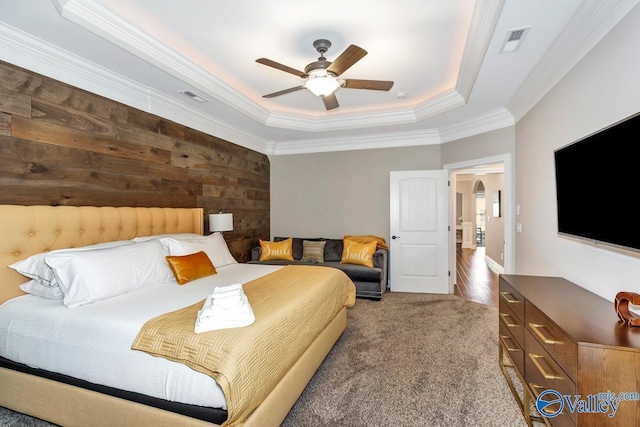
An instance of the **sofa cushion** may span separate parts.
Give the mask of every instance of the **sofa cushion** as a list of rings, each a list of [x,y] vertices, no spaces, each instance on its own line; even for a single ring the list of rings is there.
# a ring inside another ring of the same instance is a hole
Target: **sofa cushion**
[[[326,262],[322,265],[330,267],[337,268],[345,272],[352,281],[362,281],[366,282],[370,281],[379,283],[382,279],[382,270],[379,268],[374,268],[353,264],[345,264],[338,262]]]
[[[325,262],[331,262],[338,261],[338,262],[342,259],[343,247],[343,239],[324,239],[326,242],[324,254],[324,258]]]

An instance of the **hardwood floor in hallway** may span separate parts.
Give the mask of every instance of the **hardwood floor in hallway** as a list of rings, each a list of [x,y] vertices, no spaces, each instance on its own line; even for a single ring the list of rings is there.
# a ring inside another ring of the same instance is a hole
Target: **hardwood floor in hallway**
[[[454,288],[454,294],[476,302],[498,307],[498,274],[489,268],[485,261],[485,247],[477,247],[476,249],[464,248],[457,244],[456,269],[456,284]]]

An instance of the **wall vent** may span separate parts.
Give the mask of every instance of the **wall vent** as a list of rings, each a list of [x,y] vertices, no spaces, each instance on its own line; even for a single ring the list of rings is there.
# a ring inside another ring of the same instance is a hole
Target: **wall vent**
[[[527,34],[531,27],[529,26],[509,30],[506,36],[501,48],[500,53],[506,53],[513,52],[518,50],[524,38]]]
[[[196,101],[201,103],[208,102],[208,100],[188,90],[178,92]]]

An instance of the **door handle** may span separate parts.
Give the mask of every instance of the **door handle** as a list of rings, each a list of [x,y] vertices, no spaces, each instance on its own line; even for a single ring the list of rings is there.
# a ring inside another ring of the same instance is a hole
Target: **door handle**
[[[393,235],[392,238],[392,239],[396,240],[394,239],[399,239],[400,237],[401,236],[397,236]]]

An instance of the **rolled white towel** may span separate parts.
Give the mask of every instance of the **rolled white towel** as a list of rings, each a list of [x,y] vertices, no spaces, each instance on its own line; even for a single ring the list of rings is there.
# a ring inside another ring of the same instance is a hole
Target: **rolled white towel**
[[[254,314],[246,296],[243,293],[244,302],[240,308],[232,310],[226,309],[220,309],[219,307],[207,308],[203,307],[198,313],[195,325],[195,332],[199,333],[208,331],[224,329],[247,326],[253,324],[255,320]]]

